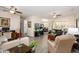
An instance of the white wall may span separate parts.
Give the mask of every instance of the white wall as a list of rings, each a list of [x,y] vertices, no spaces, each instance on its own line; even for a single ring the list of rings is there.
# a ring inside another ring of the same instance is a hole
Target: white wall
[[[27,28],[28,30],[27,23],[27,19],[25,19],[24,22],[24,33],[27,33]]]
[[[7,12],[0,11],[0,17],[3,17],[10,18],[10,29],[13,30],[17,30],[15,31],[19,32],[20,26],[20,16],[18,15],[14,15]]]
[[[20,17],[17,15],[15,15],[11,17],[11,20],[10,25],[11,23],[10,29],[12,30],[16,30],[18,33],[20,30]]]

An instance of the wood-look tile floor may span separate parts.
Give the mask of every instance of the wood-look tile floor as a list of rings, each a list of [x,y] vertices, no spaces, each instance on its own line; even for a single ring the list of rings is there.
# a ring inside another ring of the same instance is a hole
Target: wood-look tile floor
[[[38,41],[38,44],[35,50],[35,53],[48,53],[48,46],[47,41],[48,37],[46,32],[43,36],[31,38],[29,39],[33,40],[33,39]]]

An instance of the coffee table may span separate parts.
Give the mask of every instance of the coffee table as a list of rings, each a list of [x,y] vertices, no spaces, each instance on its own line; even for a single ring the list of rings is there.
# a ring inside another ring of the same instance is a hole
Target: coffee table
[[[22,46],[21,47],[17,46],[7,50],[10,52],[11,53],[31,53],[32,51],[33,50],[29,47],[23,44],[21,44]]]

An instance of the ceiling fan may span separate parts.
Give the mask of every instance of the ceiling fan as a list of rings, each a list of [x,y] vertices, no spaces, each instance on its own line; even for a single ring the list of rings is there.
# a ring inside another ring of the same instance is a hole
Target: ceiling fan
[[[10,12],[13,12],[14,14],[18,13],[22,14],[22,12],[18,11],[18,9],[13,6],[10,7]]]
[[[50,15],[52,18],[57,18],[61,16],[61,14],[55,12],[51,12]]]
[[[9,8],[2,6],[0,6],[0,10],[7,12],[9,12],[13,14],[18,14],[16,13],[21,14],[23,13],[17,10],[19,9],[15,8],[17,7],[11,6]]]

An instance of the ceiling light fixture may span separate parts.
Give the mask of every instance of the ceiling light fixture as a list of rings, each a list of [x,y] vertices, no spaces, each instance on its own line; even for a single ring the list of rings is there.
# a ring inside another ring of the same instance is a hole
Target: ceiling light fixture
[[[14,10],[10,10],[10,13],[14,14],[16,12]]]
[[[10,11],[10,13],[14,14],[16,9],[14,6],[11,6]]]
[[[53,18],[56,18],[58,16],[54,15],[53,14]]]
[[[49,14],[51,18],[58,18],[58,17],[62,15],[60,14],[59,13],[55,11],[51,11]]]

